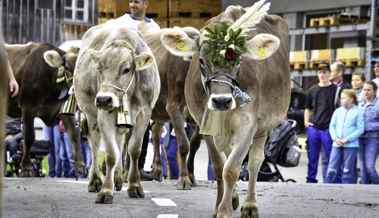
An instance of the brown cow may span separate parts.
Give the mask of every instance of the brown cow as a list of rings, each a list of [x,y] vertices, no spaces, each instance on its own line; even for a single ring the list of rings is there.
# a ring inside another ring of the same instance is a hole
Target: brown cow
[[[7,63],[7,58],[6,56],[4,44],[2,31],[2,27],[0,25],[0,153],[4,158],[5,151],[4,147],[5,119],[6,110],[7,102],[9,95],[9,85],[7,84],[9,80],[7,73],[6,75]],[[0,214],[2,214],[2,196],[3,184],[4,166],[5,162],[3,161],[4,160],[0,161]]]
[[[178,57],[169,53],[164,47],[160,41],[161,35],[168,29],[157,30],[145,23],[139,24],[139,31],[141,32],[154,55],[159,69],[161,84],[161,91],[157,102],[152,114],[151,119],[155,121],[152,127],[152,139],[154,147],[154,160],[151,175],[154,180],[162,181],[163,176],[162,161],[159,150],[162,128],[165,122],[172,122],[176,134],[181,161],[180,172],[178,180],[177,189],[182,190],[187,190],[191,189],[191,185],[196,186],[193,162],[195,153],[199,147],[201,137],[198,126],[195,127],[190,143],[186,135],[184,127],[184,122],[194,125],[196,124],[189,113],[184,96],[184,84],[190,64],[189,57]],[[201,33],[192,27],[180,28],[193,39]],[[126,180],[128,172],[128,157],[124,166],[124,180]],[[191,148],[188,165],[186,161],[189,149]]]
[[[25,151],[21,163],[21,177],[28,177],[32,176],[31,166],[30,151],[32,145],[35,139],[34,124],[34,118],[39,117],[48,126],[52,125],[57,115],[62,104],[67,98],[67,96],[63,98],[59,99],[61,92],[60,86],[57,82],[57,78],[58,68],[65,69],[66,78],[71,78],[74,70],[77,56],[79,48],[75,47],[71,48],[67,53],[48,43],[43,43],[37,44],[31,42],[25,45],[6,45],[8,56],[10,62],[16,79],[19,85],[20,89],[18,96],[9,99],[8,111],[8,115],[12,117],[23,117],[24,133]],[[77,143],[77,134],[75,124],[74,116],[68,116],[60,115],[61,118],[66,128],[68,135],[73,147],[73,152],[75,164],[75,171],[86,174],[86,168],[80,150],[80,144]],[[72,86],[72,80],[69,80],[69,87]]]
[[[205,136],[209,149],[218,187],[214,217],[232,217],[232,211],[238,207],[238,196],[233,194],[233,189],[238,178],[242,162],[249,150],[249,183],[247,195],[243,204],[241,217],[259,217],[258,208],[255,192],[255,186],[259,169],[264,158],[263,151],[266,138],[282,120],[286,113],[290,100],[289,42],[287,25],[283,19],[274,15],[266,15],[270,4],[264,4],[266,0],[261,0],[249,9],[245,9],[239,6],[230,6],[223,13],[207,22],[201,32],[201,36],[193,40],[182,31],[175,30],[167,31],[162,37],[162,42],[171,53],[178,55],[192,55],[192,61],[185,85],[185,94],[188,107],[196,122],[200,125],[202,121],[204,111],[211,113],[215,110],[221,111],[216,113],[221,113],[221,125],[212,127],[222,127],[222,132],[220,136]],[[204,90],[209,96],[199,97]],[[241,100],[235,98],[241,96]]]

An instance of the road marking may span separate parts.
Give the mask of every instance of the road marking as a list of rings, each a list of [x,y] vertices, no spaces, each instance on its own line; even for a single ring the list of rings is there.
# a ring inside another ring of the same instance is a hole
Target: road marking
[[[67,180],[55,180],[59,182],[75,183],[83,184],[87,184],[90,182],[86,181],[81,181]]]
[[[160,214],[156,217],[159,218],[177,218],[180,216],[177,214]]]
[[[150,198],[159,206],[177,206],[171,199],[165,198]]]
[[[128,187],[122,187],[123,192],[124,191],[128,191],[127,190]],[[151,193],[151,191],[145,190],[144,189],[144,193]]]

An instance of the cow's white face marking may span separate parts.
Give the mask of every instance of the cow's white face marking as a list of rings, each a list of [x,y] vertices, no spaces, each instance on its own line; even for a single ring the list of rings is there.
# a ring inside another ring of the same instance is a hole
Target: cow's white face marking
[[[215,99],[230,99],[231,101],[230,105],[229,110],[234,110],[232,109],[236,108],[236,103],[234,98],[232,94],[211,94],[209,98],[208,103],[207,102],[208,109],[213,110],[219,110],[215,107],[214,100]]]

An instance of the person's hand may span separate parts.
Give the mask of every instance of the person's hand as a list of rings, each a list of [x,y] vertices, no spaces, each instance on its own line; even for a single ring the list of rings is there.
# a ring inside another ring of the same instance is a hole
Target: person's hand
[[[10,88],[10,92],[14,92],[13,93],[11,97],[13,97],[17,96],[17,95],[19,91],[19,86],[16,80],[10,80],[9,84]]]
[[[14,138],[14,136],[13,135],[9,135],[5,137],[4,141],[8,140],[9,139]]]
[[[308,122],[306,123],[305,124],[306,129],[308,126],[313,126],[314,124],[310,122]]]
[[[340,141],[344,144],[349,141],[347,138],[345,138]]]
[[[336,144],[342,147],[344,145],[341,140],[337,138],[336,140],[335,138],[335,142],[338,143]]]

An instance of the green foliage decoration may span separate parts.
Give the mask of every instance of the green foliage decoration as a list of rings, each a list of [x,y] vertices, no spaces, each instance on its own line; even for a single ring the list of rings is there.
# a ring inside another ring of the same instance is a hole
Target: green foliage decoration
[[[203,48],[203,51],[211,54],[207,61],[219,64],[221,67],[226,66],[230,70],[232,69],[235,63],[241,61],[241,54],[246,51],[246,47],[244,47],[245,42],[245,38],[243,36],[239,36],[243,29],[239,28],[236,32],[231,28],[229,29],[230,26],[225,22],[220,25],[215,25],[213,31],[210,27],[205,27],[205,29],[208,33],[204,36],[210,39],[204,40],[203,39],[203,43],[211,45],[208,47]]]

